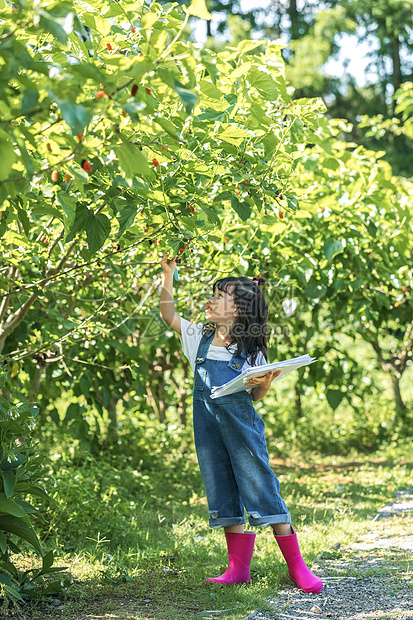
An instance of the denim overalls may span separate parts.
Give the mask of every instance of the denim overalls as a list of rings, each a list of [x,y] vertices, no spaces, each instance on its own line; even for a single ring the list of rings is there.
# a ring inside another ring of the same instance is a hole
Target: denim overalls
[[[233,394],[211,399],[210,394],[212,386],[220,386],[237,376],[242,370],[245,360],[238,358],[235,352],[230,362],[207,359],[208,350],[214,336],[214,332],[202,336],[198,349],[195,364],[193,402],[193,412],[195,445],[202,478],[206,493],[210,517],[209,524],[214,529],[246,523],[244,505],[249,518],[250,526],[261,526],[279,523],[291,523],[291,518],[286,505],[279,493],[280,484],[270,466],[265,437],[265,423],[252,405],[252,395],[245,390]]]

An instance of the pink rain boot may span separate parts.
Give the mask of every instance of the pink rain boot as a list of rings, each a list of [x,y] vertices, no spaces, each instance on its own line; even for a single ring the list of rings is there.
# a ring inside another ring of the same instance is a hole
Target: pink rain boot
[[[292,527],[293,535],[277,536],[274,531],[274,536],[286,561],[288,566],[290,579],[296,583],[300,589],[307,593],[319,593],[323,588],[323,584],[321,580],[308,569],[303,559],[298,544],[297,535]]]
[[[206,583],[234,584],[250,582],[250,565],[253,553],[256,534],[251,532],[237,533],[231,533],[227,532],[225,533],[228,550],[229,563],[226,571],[220,576],[216,578],[207,578]]]

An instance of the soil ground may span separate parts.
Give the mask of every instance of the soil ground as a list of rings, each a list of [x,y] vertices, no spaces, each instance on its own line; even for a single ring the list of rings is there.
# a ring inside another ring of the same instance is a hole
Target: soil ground
[[[318,595],[306,594],[292,585],[279,590],[276,597],[267,601],[268,610],[252,612],[245,620],[352,620],[404,620],[413,619],[413,494],[408,491],[397,493],[396,501],[386,506],[377,514],[372,517],[371,530],[351,544],[343,547],[338,544],[327,552],[322,553],[311,568],[324,582],[324,588]]]
[[[237,599],[247,598],[251,589],[247,586],[237,586],[232,597],[206,599],[204,590],[189,582],[182,570],[164,567],[160,577],[159,570],[148,570],[138,579],[119,583],[115,581],[106,583],[97,577],[96,571],[89,577],[84,571],[74,586],[78,595],[69,594],[66,599],[52,598],[21,610],[8,610],[7,614],[0,613],[1,620],[221,620],[302,620],[413,620],[413,492],[410,473],[392,501],[366,520],[338,520],[341,525],[337,532],[337,538],[330,536],[330,542],[310,568],[323,579],[324,588],[318,595],[303,594],[285,575],[277,594],[251,597],[250,602],[236,613]],[[339,464],[317,472],[316,479],[322,483],[322,496],[326,496],[333,487],[331,498],[335,499],[334,489],[343,490],[339,485],[344,484],[350,489],[352,480],[349,470],[358,463],[345,463],[345,472],[341,474]],[[381,473],[374,467],[365,471],[365,478],[360,478],[356,492],[347,499],[354,510],[364,506],[371,485],[381,476],[378,486],[385,483],[389,465],[380,460]],[[311,493],[310,477],[303,474],[303,489]],[[348,533],[343,529],[346,522],[356,529]],[[72,573],[76,574],[76,559],[71,566]],[[337,503],[332,502],[335,511],[341,509]],[[360,491],[360,484],[364,485],[365,494]],[[254,610],[247,616],[245,610]],[[213,591],[208,596],[217,596]]]

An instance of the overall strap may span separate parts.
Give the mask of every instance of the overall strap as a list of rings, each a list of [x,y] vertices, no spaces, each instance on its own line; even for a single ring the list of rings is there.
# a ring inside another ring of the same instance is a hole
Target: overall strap
[[[210,334],[204,334],[201,339],[198,348],[197,355],[195,361],[195,365],[198,366],[205,362],[210,344],[213,339],[215,334],[212,330]],[[245,359],[240,359],[235,351],[232,358],[228,362],[229,367],[236,372],[240,373],[244,364]],[[241,354],[241,358],[245,355],[245,347]]]
[[[245,347],[244,347],[241,354],[241,359],[238,357],[236,351],[235,351],[233,356],[231,360],[228,362],[228,366],[233,370],[237,372],[241,372],[244,364],[245,358]]]
[[[195,361],[196,366],[205,362],[209,346],[214,337],[214,331],[211,331],[211,333],[202,335],[198,348],[197,355]]]

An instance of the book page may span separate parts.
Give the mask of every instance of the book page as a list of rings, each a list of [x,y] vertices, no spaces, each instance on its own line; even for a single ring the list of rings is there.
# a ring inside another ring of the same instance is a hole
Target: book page
[[[272,383],[276,382],[280,380],[289,373],[303,366],[314,362],[317,358],[311,358],[308,354],[292,359],[256,367],[249,369],[225,384],[221,386],[213,386],[211,392],[211,398],[216,398],[248,389],[245,384],[252,377],[258,377],[263,376],[271,370],[281,370],[281,374],[272,380]]]

